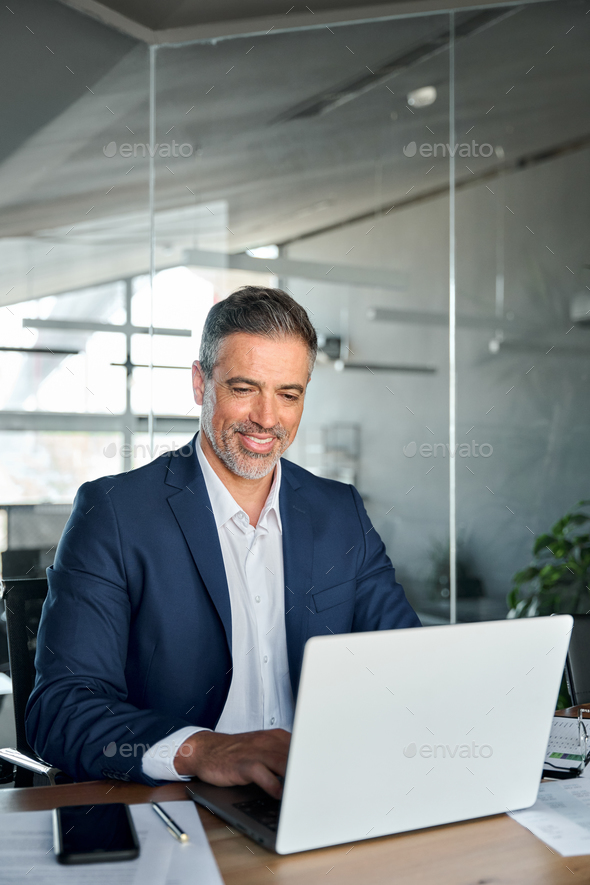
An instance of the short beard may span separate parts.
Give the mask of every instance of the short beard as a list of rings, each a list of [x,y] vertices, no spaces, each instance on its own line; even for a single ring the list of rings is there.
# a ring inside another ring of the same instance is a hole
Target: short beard
[[[281,425],[276,425],[272,428],[263,428],[251,422],[242,422],[233,424],[217,436],[213,426],[213,416],[216,402],[214,381],[208,380],[205,385],[200,420],[200,428],[207,438],[216,455],[232,473],[242,478],[254,480],[263,478],[272,472],[290,443],[288,432]],[[267,433],[277,438],[281,442],[278,450],[267,454],[251,452],[242,446],[238,433]]]

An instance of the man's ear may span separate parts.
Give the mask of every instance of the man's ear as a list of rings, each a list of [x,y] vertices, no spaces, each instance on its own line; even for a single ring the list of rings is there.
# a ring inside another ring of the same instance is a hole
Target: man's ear
[[[204,393],[206,380],[199,361],[195,360],[192,365],[192,383],[195,402],[199,405],[203,404]]]

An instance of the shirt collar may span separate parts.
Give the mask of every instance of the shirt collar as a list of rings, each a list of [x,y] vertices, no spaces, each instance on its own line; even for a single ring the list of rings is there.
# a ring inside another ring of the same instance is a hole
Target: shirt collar
[[[223,526],[242,510],[222,481],[212,468],[202,450],[200,442],[201,436],[199,431],[196,448],[197,458],[203,474],[217,529]],[[267,522],[270,512],[274,511],[279,530],[282,534],[282,524],[279,506],[279,497],[282,473],[280,458],[274,469],[274,478],[267,498],[256,527],[267,528]]]

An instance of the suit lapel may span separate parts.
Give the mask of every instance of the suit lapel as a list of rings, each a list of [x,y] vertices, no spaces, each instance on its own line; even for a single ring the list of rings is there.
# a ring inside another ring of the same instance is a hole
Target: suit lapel
[[[229,648],[231,654],[232,646],[232,631],[230,598],[219,538],[204,478],[198,460],[195,449],[198,443],[196,435],[190,444],[172,453],[166,473],[166,484],[180,490],[168,497],[168,502],[185,538],[202,579],[222,622]]]
[[[293,694],[296,698],[299,683],[307,621],[311,608],[309,604],[313,561],[313,533],[310,513],[307,503],[298,491],[300,485],[289,469],[289,462],[282,460],[282,481],[279,500],[283,532],[283,544],[285,595],[285,618],[289,667]]]
[[[191,443],[171,455],[166,475],[166,484],[177,490],[167,500],[189,547],[199,573],[222,622],[230,652],[232,648],[232,630],[230,598],[219,538],[205,482],[198,461],[195,448],[198,443],[196,435]],[[297,696],[308,618],[312,611],[310,599],[313,558],[313,530],[308,504],[299,492],[300,484],[290,470],[289,462],[282,460],[282,480],[279,499],[283,533],[285,617],[288,656],[293,696]]]

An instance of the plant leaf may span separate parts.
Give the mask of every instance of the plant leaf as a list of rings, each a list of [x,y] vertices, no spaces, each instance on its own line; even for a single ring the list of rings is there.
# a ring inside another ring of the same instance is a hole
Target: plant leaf
[[[550,548],[550,552],[554,552],[549,545],[556,543],[556,539],[553,535],[549,534],[540,534],[535,541],[533,548],[533,552],[535,555],[537,554],[546,547]]]
[[[514,577],[514,582],[519,585],[523,583],[526,583],[532,580],[539,575],[540,569],[535,566],[530,566],[525,569],[517,573]]]

